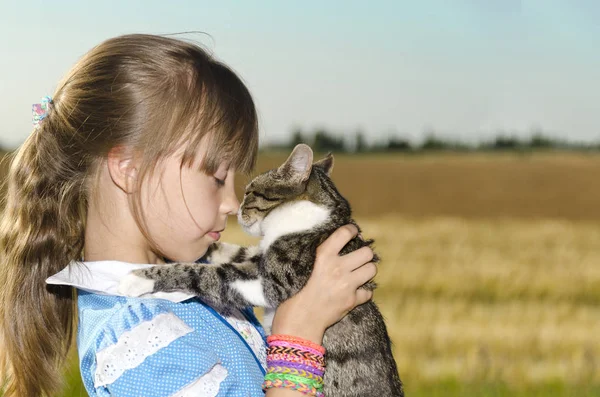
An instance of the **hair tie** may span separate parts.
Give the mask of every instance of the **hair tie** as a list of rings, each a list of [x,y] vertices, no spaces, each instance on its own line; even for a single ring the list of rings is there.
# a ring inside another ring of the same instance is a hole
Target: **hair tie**
[[[50,106],[53,102],[51,96],[46,96],[41,99],[40,103],[34,104],[32,105],[33,121],[33,126],[38,126],[41,121],[47,116]]]

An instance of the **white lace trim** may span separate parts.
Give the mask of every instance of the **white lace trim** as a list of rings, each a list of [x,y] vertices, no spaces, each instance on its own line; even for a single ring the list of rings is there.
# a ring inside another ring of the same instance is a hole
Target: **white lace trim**
[[[236,309],[227,313],[223,313],[225,318],[238,332],[246,341],[255,354],[262,366],[266,369],[266,347],[263,338],[257,330],[246,318],[241,311]]]
[[[96,360],[97,364],[94,383],[95,387],[105,386],[112,383],[120,377],[126,370],[134,368],[142,364],[144,360],[177,339],[193,331],[193,329],[187,326],[182,320],[172,313],[161,313],[152,319],[141,323],[135,327],[121,335],[116,343],[96,353]]]
[[[205,397],[214,397],[218,394],[221,382],[227,377],[228,373],[225,367],[220,364],[216,364],[211,370],[193,382],[171,396],[172,397],[196,397],[200,396]]]

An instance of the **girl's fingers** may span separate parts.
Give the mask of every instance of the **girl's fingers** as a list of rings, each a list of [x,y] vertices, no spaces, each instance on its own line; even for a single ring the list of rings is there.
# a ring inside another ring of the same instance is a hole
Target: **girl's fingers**
[[[357,286],[357,288],[362,285],[374,278],[377,273],[377,267],[374,262],[369,262],[360,267],[352,272],[350,276],[352,280],[352,284]]]
[[[325,254],[337,255],[346,244],[353,238],[358,234],[358,230],[356,226],[352,225],[344,225],[335,231],[317,248],[317,252]]]
[[[349,271],[353,271],[373,259],[374,255],[373,250],[369,247],[363,247],[346,255],[342,256],[343,261],[344,259],[345,266]]]
[[[365,303],[371,299],[373,295],[373,292],[371,291],[360,288],[360,289],[357,290],[356,295],[356,306],[358,306]]]

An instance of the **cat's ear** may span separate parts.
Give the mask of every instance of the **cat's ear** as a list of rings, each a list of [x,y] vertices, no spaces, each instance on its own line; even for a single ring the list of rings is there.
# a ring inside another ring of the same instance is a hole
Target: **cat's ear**
[[[313,166],[319,167],[325,171],[328,176],[330,176],[333,168],[334,163],[334,159],[333,155],[330,151],[326,156],[326,157],[314,163]]]
[[[309,177],[312,169],[313,153],[311,148],[305,144],[299,144],[294,149],[284,164],[279,167],[279,172],[287,178],[301,182],[305,182]]]

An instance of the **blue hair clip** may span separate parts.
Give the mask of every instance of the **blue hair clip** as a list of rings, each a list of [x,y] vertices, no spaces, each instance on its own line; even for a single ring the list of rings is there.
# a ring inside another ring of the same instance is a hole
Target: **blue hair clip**
[[[46,96],[41,99],[41,102],[37,104],[33,104],[32,108],[33,118],[33,125],[36,126],[47,116],[49,108],[52,103],[52,99],[50,96]]]

